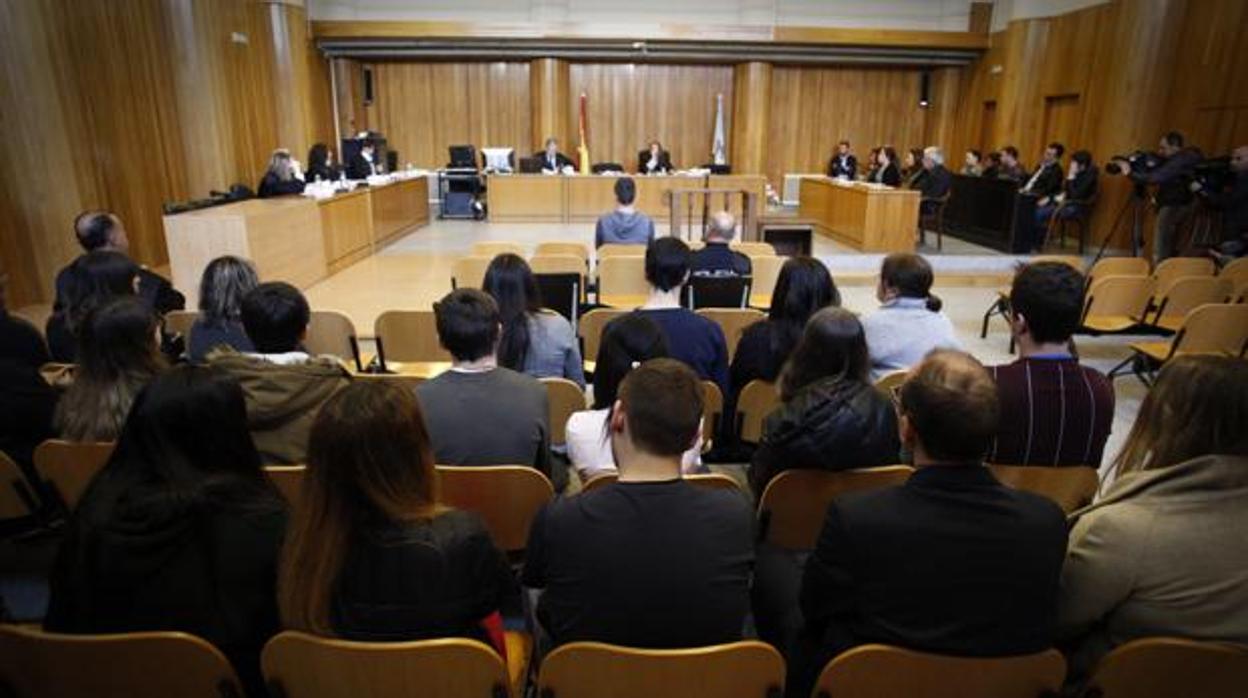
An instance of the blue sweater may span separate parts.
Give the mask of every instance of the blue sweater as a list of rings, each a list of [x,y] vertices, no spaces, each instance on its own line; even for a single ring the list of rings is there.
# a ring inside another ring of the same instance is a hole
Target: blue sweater
[[[726,397],[729,393],[729,380],[726,341],[721,328],[713,322],[685,308],[653,309],[639,311],[657,323],[662,330],[667,340],[671,357],[686,363],[703,379],[711,380],[717,384]]]

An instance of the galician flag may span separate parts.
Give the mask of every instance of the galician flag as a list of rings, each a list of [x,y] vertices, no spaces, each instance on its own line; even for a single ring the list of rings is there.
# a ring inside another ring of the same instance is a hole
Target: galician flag
[[[579,137],[580,141],[578,149],[579,165],[580,174],[587,175],[591,173],[590,157],[586,134],[587,126],[586,107],[587,101],[587,97],[585,93],[581,93],[579,100]]]
[[[716,98],[716,111],[715,126],[712,149],[713,159],[713,163],[717,165],[723,165],[727,164],[726,150],[726,142],[724,130],[723,113],[723,96],[721,92]]]

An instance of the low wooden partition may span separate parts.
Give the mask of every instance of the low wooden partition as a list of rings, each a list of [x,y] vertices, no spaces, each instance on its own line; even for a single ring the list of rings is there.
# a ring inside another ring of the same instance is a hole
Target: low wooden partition
[[[592,223],[616,207],[614,187],[621,175],[567,175],[507,174],[489,176],[487,186],[489,218],[492,222]],[[669,192],[705,188],[742,189],[757,193],[761,199],[766,184],[763,175],[711,175],[671,175],[667,176],[632,176],[637,188],[635,207],[657,221],[667,220],[670,215]],[[727,207],[740,217],[742,211],[739,200],[734,207],[730,202]]]
[[[920,194],[916,191],[871,185],[866,183],[837,181],[826,177],[808,177],[801,180],[799,212],[800,217],[814,222],[824,234],[863,252],[897,252],[914,250],[919,210]]]
[[[384,246],[412,228],[425,225],[429,223],[428,194],[428,180],[422,176],[370,189],[370,195],[372,208],[373,226],[373,244],[377,248]]]

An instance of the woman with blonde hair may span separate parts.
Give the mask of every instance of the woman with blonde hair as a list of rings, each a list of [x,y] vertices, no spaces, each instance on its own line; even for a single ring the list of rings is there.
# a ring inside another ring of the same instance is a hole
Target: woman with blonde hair
[[[278,604],[285,627],[326,636],[369,641],[406,640],[455,636],[491,641],[499,607],[519,590],[506,559],[477,515],[439,505],[432,447],[420,407],[412,391],[387,383],[362,380],[343,389],[325,404],[314,423],[309,440],[307,470],[299,504],[294,508],[279,569]]]
[[[258,190],[258,197],[265,198],[289,194],[299,194],[303,192],[305,187],[304,178],[297,162],[293,159],[289,150],[280,148],[273,151],[267,170],[260,183]]]
[[[1072,640],[1072,677],[1085,677],[1099,658],[1118,645],[1146,636],[1171,636],[1248,644],[1248,474],[1248,361],[1222,356],[1180,356],[1168,362],[1142,404],[1135,423],[1112,467],[1116,478],[1099,502],[1072,515],[1073,527],[1061,581],[1058,634]]]

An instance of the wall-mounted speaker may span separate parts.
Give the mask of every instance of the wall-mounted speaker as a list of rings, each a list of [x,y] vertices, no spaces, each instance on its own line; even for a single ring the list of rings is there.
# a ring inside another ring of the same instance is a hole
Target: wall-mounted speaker
[[[374,94],[373,71],[370,66],[363,66],[363,103],[370,106],[374,100]]]
[[[919,92],[919,105],[922,109],[928,107],[930,103],[930,84],[931,74],[929,70],[925,70],[920,73]]]

